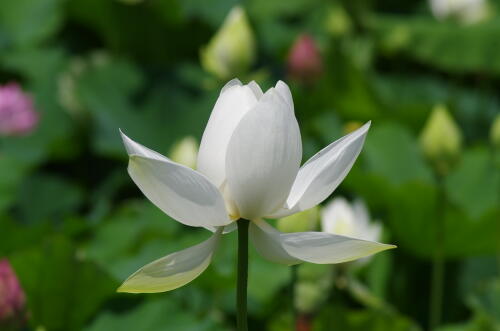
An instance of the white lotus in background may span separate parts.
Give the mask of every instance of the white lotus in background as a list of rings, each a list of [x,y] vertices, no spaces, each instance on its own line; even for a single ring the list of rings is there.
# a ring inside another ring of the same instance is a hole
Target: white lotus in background
[[[360,200],[355,200],[352,204],[342,197],[336,197],[321,210],[321,227],[323,232],[351,237],[369,241],[376,241],[380,240],[382,229],[381,223],[376,222],[371,222],[369,213],[365,204]]]
[[[486,0],[429,0],[432,14],[438,19],[442,20],[450,18],[454,18],[464,24],[472,24],[482,20],[488,16],[488,6]]]
[[[117,291],[139,293],[161,292],[175,289],[191,281],[206,269],[223,234],[234,229],[236,221],[241,218],[250,220],[250,239],[260,254],[271,261],[289,265],[305,262],[325,264],[345,262],[385,250],[394,246],[321,232],[280,233],[262,218],[280,218],[315,206],[327,198],[346,176],[361,151],[370,123],[334,142],[316,154],[301,167],[302,149],[300,133],[294,110],[291,93],[287,85],[281,81],[264,93],[255,82],[244,85],[235,78],[224,86],[215,105],[202,138],[198,156],[197,171],[173,161],[133,141],[122,133],[124,144],[130,157],[128,172],[141,191],[160,209],[179,222],[189,226],[206,228],[215,233],[208,239],[197,245],[161,258],[141,268],[127,279]]]

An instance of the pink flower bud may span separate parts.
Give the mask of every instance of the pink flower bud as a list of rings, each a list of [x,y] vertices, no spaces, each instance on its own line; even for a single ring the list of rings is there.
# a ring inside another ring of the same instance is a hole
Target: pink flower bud
[[[30,96],[22,91],[19,85],[15,83],[10,83],[0,87],[0,135],[8,136],[13,135],[21,135],[29,133],[34,129],[38,122],[39,118],[38,114],[34,108],[32,100]]]
[[[295,79],[304,83],[310,83],[316,80],[321,74],[323,70],[323,63],[321,55],[313,38],[306,34],[302,34],[295,41],[290,51],[288,59],[288,68],[291,78]]]
[[[25,296],[13,269],[7,259],[2,259],[0,262],[0,322],[9,320],[23,313],[25,302]]]

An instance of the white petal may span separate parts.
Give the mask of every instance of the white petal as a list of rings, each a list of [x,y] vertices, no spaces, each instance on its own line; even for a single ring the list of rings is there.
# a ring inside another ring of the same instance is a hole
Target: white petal
[[[289,192],[300,165],[302,150],[299,127],[293,112],[275,90],[271,88],[265,94],[254,108],[246,114],[236,129],[229,144],[226,160],[226,166],[227,184],[230,195],[236,204],[240,217],[251,219],[258,218],[282,206]]]
[[[293,112],[294,108],[294,107],[292,95],[290,90],[287,84],[280,80],[281,81],[278,81],[275,87],[279,94],[281,95],[292,110]]]
[[[190,282],[200,275],[209,265],[222,233],[222,227],[218,231],[205,241],[197,245],[168,255],[144,266],[133,274],[119,287],[118,292],[139,293],[152,293],[163,292],[173,290]]]
[[[250,81],[252,82],[248,83],[248,87],[251,89],[255,96],[258,101],[263,95],[262,89],[260,87],[255,81]]]
[[[188,167],[178,164],[159,154],[133,141],[122,133],[123,140],[130,157],[128,170],[131,177],[147,198],[164,212],[181,223],[191,226],[200,226],[205,227],[226,225],[230,223],[222,196],[217,188],[204,176]]]
[[[319,152],[306,162],[300,169],[287,200],[287,205],[288,209],[292,209],[297,206],[299,211],[308,209],[318,204],[328,197],[333,192],[346,176],[352,167],[362,148],[370,123],[369,121],[364,126],[334,142]]]
[[[301,260],[293,257],[284,249],[279,236],[283,234],[264,221],[251,221],[249,229],[249,233],[250,239],[256,250],[265,258],[272,262],[290,265],[292,265],[303,262]]]
[[[289,264],[293,264],[299,261],[321,264],[329,264],[347,262],[373,254],[387,249],[396,248],[394,246],[342,236],[320,232],[310,232],[282,233],[272,228],[264,221],[259,220],[252,222],[250,232],[252,240],[258,251],[266,258],[274,262]]]
[[[220,94],[223,94],[225,91],[234,86],[241,86],[243,85],[239,79],[238,78],[234,78],[226,83],[221,90]]]
[[[211,114],[210,118],[204,131],[199,150],[197,166],[198,170],[209,178],[216,187],[220,188],[226,177],[225,164],[226,152],[229,141],[234,130],[243,117],[257,102],[255,87],[241,86],[240,80],[232,80],[223,88]]]

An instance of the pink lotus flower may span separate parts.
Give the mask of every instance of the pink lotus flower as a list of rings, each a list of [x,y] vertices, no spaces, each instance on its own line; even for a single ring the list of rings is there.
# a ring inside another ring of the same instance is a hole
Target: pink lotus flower
[[[310,35],[304,34],[298,37],[291,48],[288,59],[288,71],[293,79],[306,83],[310,83],[317,79],[321,74],[323,70],[323,63],[321,55],[313,38]]]
[[[25,305],[25,296],[13,269],[7,259],[2,259],[0,262],[0,322],[9,320],[22,313]]]
[[[34,129],[38,122],[39,118],[38,114],[34,108],[32,100],[28,94],[24,93],[17,83],[10,83],[0,87],[0,135],[8,136],[15,135],[22,135],[30,133]]]

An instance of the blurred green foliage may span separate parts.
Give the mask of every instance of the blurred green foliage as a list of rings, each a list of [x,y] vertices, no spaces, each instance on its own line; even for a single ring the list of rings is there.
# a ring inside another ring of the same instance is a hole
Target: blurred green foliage
[[[143,264],[206,239],[209,233],[182,227],[143,198],[126,173],[126,157],[118,132],[118,127],[138,141],[166,155],[176,141],[189,134],[199,139],[223,82],[203,70],[199,60],[201,48],[209,42],[234,4],[246,8],[258,47],[255,65],[240,79],[256,79],[266,88],[280,78],[290,83],[304,143],[304,159],[343,134],[348,121],[373,121],[363,152],[337,194],[362,197],[385,227],[385,241],[398,245],[399,249],[381,254],[351,275],[366,286],[367,301],[337,281],[317,310],[309,316],[311,330],[354,330],[401,331],[427,329],[431,263],[436,249],[442,249],[446,260],[442,331],[500,331],[500,150],[489,140],[491,124],[500,111],[499,89],[500,77],[500,1],[490,0],[488,20],[470,25],[434,19],[426,1],[226,0],[1,0],[0,5],[0,84],[16,80],[32,95],[42,120],[35,131],[24,137],[0,137],[0,257],[9,257],[27,295],[28,330],[232,330],[234,322],[236,236],[228,233],[209,270],[187,287],[160,295],[130,295],[114,293],[120,282]],[[252,251],[249,284],[250,325],[253,330],[292,330],[290,268],[269,263]],[[424,156],[418,138],[434,105],[445,104],[464,136],[462,153],[447,173],[439,174]],[[286,61],[289,49],[299,33],[309,33],[316,40],[324,61],[324,73],[313,83],[306,84],[288,79]],[[443,237],[437,235],[442,224]]]

